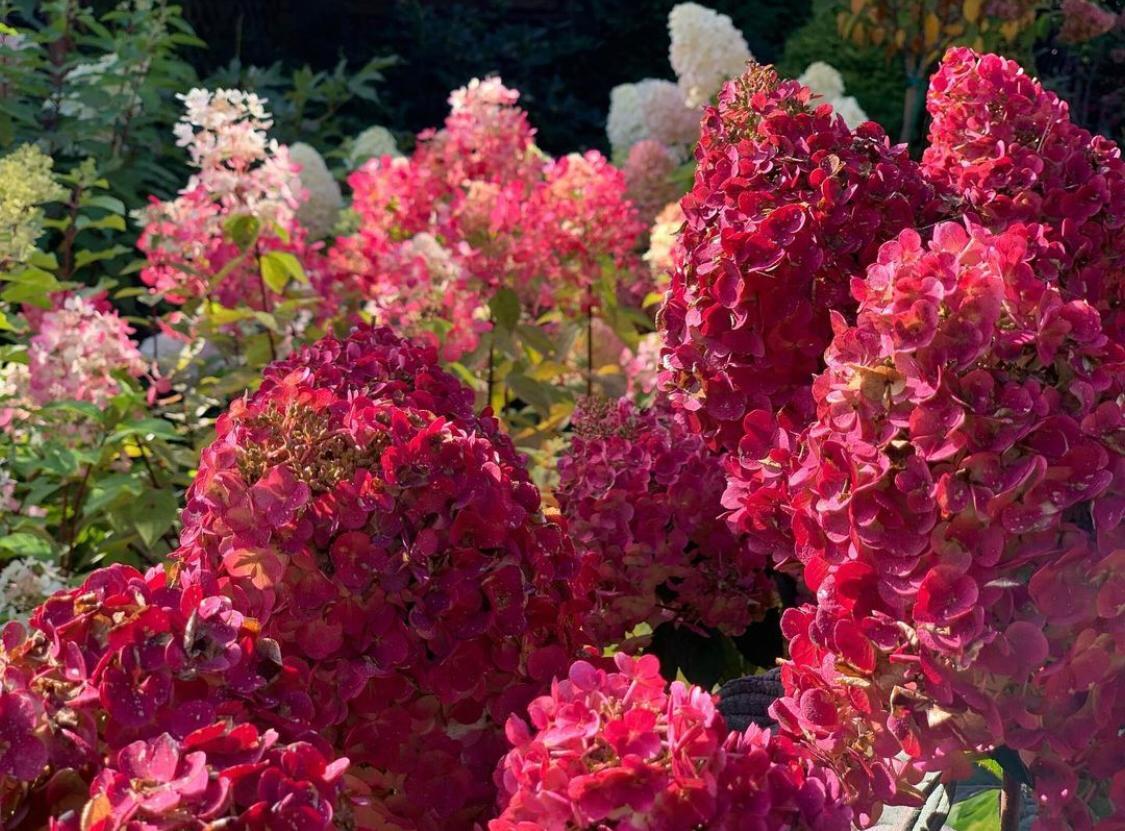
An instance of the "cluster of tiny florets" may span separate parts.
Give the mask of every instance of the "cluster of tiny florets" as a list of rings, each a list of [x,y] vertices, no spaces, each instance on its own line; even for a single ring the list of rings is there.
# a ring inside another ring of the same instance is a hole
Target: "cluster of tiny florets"
[[[843,790],[835,776],[812,765],[792,742],[751,725],[744,733],[729,732],[711,694],[702,689],[676,682],[667,688],[654,656],[634,658],[618,653],[613,672],[580,660],[571,666],[567,676],[529,706],[529,720],[510,718],[506,732],[513,747],[498,770],[502,811],[489,825],[490,831],[583,831],[592,827],[609,831],[688,831],[702,827],[718,831],[753,828],[765,831],[844,831],[851,827],[851,811],[843,801]]]
[[[590,613],[589,627],[601,643],[616,643],[641,623],[654,627],[664,622],[707,627],[738,636],[774,602],[772,585],[765,572],[766,559],[749,548],[745,539],[730,531],[722,519],[721,497],[726,484],[720,457],[678,422],[664,401],[640,411],[628,398],[615,401],[594,399],[581,402],[573,418],[574,434],[567,452],[559,459],[560,483],[556,493],[571,534],[595,584],[596,604]]]

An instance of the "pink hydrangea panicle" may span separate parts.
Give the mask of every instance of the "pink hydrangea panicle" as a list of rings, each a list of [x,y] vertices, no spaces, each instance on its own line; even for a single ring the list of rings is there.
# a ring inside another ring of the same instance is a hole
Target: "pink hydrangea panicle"
[[[86,401],[102,408],[121,389],[113,374],[122,373],[137,378],[149,368],[130,336],[134,331],[104,299],[67,293],[56,295],[54,308],[33,317],[34,332],[28,344],[27,396],[31,403],[40,406],[63,400]]]
[[[565,831],[597,828],[612,831],[643,829],[735,831],[753,817],[754,828],[778,831],[844,831],[851,827],[851,812],[842,799],[843,791],[836,777],[812,764],[797,745],[753,725],[743,733],[729,733],[711,695],[702,689],[675,682],[667,689],[654,656],[634,658],[618,653],[612,672],[583,661],[572,664],[565,679],[555,681],[549,693],[530,703],[528,722],[513,715],[506,726],[511,749],[496,773],[501,792],[499,817],[489,822],[489,831],[528,831],[533,828]]]
[[[676,158],[668,148],[651,138],[635,143],[631,148],[623,169],[628,196],[637,208],[640,219],[646,223],[651,224],[663,207],[680,195],[678,186],[670,179],[677,166]]]
[[[1070,121],[1067,104],[1027,74],[1015,61],[958,47],[948,52],[931,81],[927,102],[932,121],[923,166],[928,179],[956,194],[955,208],[994,231],[1025,223],[1029,242],[1040,252],[1036,262],[1041,278],[1061,284],[1066,299],[1088,300],[1102,315],[1108,335],[1125,344],[1125,252],[1119,242],[1125,222],[1125,166],[1119,146],[1101,136],[1093,135]]]
[[[235,90],[195,90],[180,96],[186,111],[174,130],[179,145],[187,149],[194,173],[175,199],[163,202],[154,197],[141,213],[144,226],[137,245],[147,259],[140,276],[143,282],[170,302],[181,303],[211,295],[230,308],[240,304],[261,305],[257,258],[240,258],[243,252],[224,230],[227,221],[241,214],[255,218],[262,229],[256,246],[259,252],[278,250],[295,255],[303,261],[307,271],[315,271],[316,250],[306,244],[306,232],[296,218],[296,210],[307,195],[300,183],[299,166],[289,160],[288,149],[266,135],[273,121],[264,108],[265,101],[254,94]]]
[[[1100,692],[1125,684],[1125,664],[1109,659],[1125,610],[1116,600],[1125,553],[1122,532],[1125,350],[1105,334],[1095,307],[1042,280],[1034,238],[1022,224],[995,235],[973,223],[936,225],[928,244],[912,229],[884,245],[855,292],[860,307],[855,325],[840,324],[826,355],[827,368],[812,385],[817,417],[801,437],[802,452],[789,466],[788,503],[796,554],[817,604],[787,611],[782,621],[793,659],[783,674],[788,696],[774,707],[785,731],[823,748],[865,812],[878,802],[909,800],[909,791],[895,792],[918,771],[941,770],[957,776],[968,770],[971,755],[1005,745],[1018,751],[1032,768],[1065,766],[1081,784],[1055,792],[1040,782],[1040,828],[1089,828],[1088,802],[1109,797],[1106,753],[1122,752],[1123,705],[1103,702]],[[914,771],[894,769],[903,757]]]
[[[931,193],[903,146],[892,147],[882,129],[869,121],[852,133],[827,105],[815,103],[809,90],[794,81],[782,81],[772,69],[752,64],[745,74],[724,85],[717,104],[704,114],[694,187],[680,202],[686,219],[680,243],[683,250],[660,321],[667,345],[664,363],[673,402],[712,445],[735,451],[742,434],[742,420],[753,410],[791,407],[803,417],[809,410],[808,383],[831,336],[829,308],[850,315],[849,281],[873,260],[879,244],[910,224]]]

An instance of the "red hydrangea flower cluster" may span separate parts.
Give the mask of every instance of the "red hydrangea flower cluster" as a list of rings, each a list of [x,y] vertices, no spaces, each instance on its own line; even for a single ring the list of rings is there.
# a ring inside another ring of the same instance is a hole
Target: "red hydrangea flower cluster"
[[[817,746],[859,793],[859,802],[898,799],[890,759],[903,752],[920,769],[967,773],[967,756],[1006,744],[1024,754],[1043,799],[1039,828],[1090,827],[1085,804],[1104,791],[1125,750],[1125,705],[1113,691],[1125,688],[1125,664],[1113,657],[1125,620],[1122,598],[1125,539],[1120,520],[1125,503],[1125,350],[1104,334],[1097,311],[1085,301],[1065,299],[1057,286],[1043,282],[1023,228],[994,235],[978,226],[941,223],[927,246],[912,229],[885,245],[855,293],[861,304],[854,327],[838,320],[825,371],[813,385],[818,417],[802,438],[803,451],[788,480],[795,550],[818,605],[787,612],[782,622],[794,659],[782,674],[789,696],[774,708],[782,727]]]
[[[531,724],[512,716],[506,729],[512,746],[499,771],[502,812],[489,825],[490,831],[564,831],[596,828],[608,831],[692,831],[696,828],[767,831],[845,831],[851,827],[851,810],[844,804],[842,787],[834,775],[806,762],[798,745],[753,725],[743,733],[729,733],[710,693],[675,681],[668,690],[653,656],[634,658],[618,653],[615,672],[607,672],[581,660],[570,667],[567,679],[553,683],[550,694],[536,699],[529,708]]]
[[[303,688],[291,667],[282,666],[277,643],[262,636],[257,624],[234,609],[230,599],[175,584],[161,568],[144,574],[119,564],[92,573],[81,587],[56,594],[33,614],[30,633],[19,623],[8,624],[0,638],[0,825],[11,830],[50,828],[54,831],[158,831],[226,827],[272,831],[280,827],[329,830],[347,759],[338,758],[320,737],[307,730],[284,739],[257,719],[260,713],[280,707]]]
[[[952,209],[997,232],[1017,223],[1027,224],[1026,233],[1040,250],[1037,261],[1041,278],[1060,283],[1069,298],[1086,299],[1100,311],[1110,336],[1125,344],[1125,250],[1119,240],[1125,224],[1125,162],[1117,145],[1070,122],[1067,104],[1026,74],[1014,61],[961,48],[949,51],[931,82],[927,106],[933,121],[923,163],[926,176],[957,195]]]
[[[472,83],[451,95],[451,111],[442,130],[423,132],[410,158],[374,158],[350,176],[360,226],[356,234],[339,239],[331,255],[333,273],[326,275],[320,292],[346,311],[372,300],[375,321],[407,326],[403,332],[419,336],[435,315],[443,321],[442,341],[450,359],[474,348],[487,313],[486,301],[501,284],[517,291],[532,314],[563,305],[573,310],[584,299],[607,259],[635,279],[643,274],[634,250],[644,228],[626,194],[625,178],[596,151],[552,160],[536,148],[526,114],[515,105],[519,94],[492,78]],[[412,246],[421,233],[440,243],[445,253],[439,267],[429,257],[419,270]],[[402,315],[396,307],[404,304],[427,313]],[[404,280],[404,263],[414,270]]]
[[[278,643],[286,665],[302,678],[302,687],[265,717],[283,736],[313,729],[351,760],[347,808],[359,828],[470,829],[495,798],[491,772],[503,752],[502,724],[564,670],[581,644],[579,625],[586,606],[572,591],[579,564],[560,526],[543,518],[538,491],[494,418],[472,416],[470,392],[438,367],[434,350],[402,342],[385,330],[366,329],[341,342],[329,338],[268,370],[261,389],[219,418],[215,443],[205,449],[185,510],[179,568],[184,585],[218,589]]]
[[[742,421],[751,410],[790,407],[803,415],[809,411],[808,383],[831,336],[827,309],[849,309],[848,282],[873,260],[879,244],[910,225],[931,194],[903,146],[892,147],[880,126],[868,121],[852,133],[828,105],[813,103],[811,91],[794,81],[783,81],[768,67],[752,66],[743,76],[727,84],[704,118],[694,187],[680,203],[687,218],[682,237],[683,255],[674,272],[670,296],[661,314],[666,343],[665,364],[674,399],[695,428],[714,445],[734,450],[743,436]]]
[[[720,516],[725,479],[719,456],[705,447],[701,438],[688,432],[662,400],[646,410],[639,410],[628,398],[617,400],[587,399],[579,403],[573,419],[574,433],[569,447],[559,460],[560,485],[555,492],[571,535],[595,584],[595,605],[586,624],[599,644],[618,643],[640,623],[655,627],[665,621],[712,628],[737,636],[775,602],[773,586],[765,571],[766,560],[749,549],[743,538],[733,533]]]

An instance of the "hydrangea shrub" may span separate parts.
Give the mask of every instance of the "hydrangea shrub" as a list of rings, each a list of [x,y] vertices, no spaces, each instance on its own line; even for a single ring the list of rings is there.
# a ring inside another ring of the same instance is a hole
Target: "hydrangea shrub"
[[[872,147],[872,124],[853,132],[808,106],[807,91],[756,67],[726,86],[705,118],[695,188],[681,203],[686,219],[670,297],[663,313],[665,383],[692,428],[726,451],[728,520],[784,568],[800,573],[816,602],[786,611],[781,622],[791,652],[782,674],[786,695],[772,708],[781,730],[837,772],[862,823],[873,823],[885,804],[918,804],[923,774],[965,777],[974,758],[1012,750],[1035,787],[1039,807],[1036,830],[1111,828],[1124,816],[1120,690],[1125,682],[1120,646],[1125,456],[1118,230],[1124,219],[1119,148],[1068,123],[1065,105],[1007,60],[954,48],[930,83],[931,141],[920,166],[880,139],[880,161],[868,167],[856,150]],[[896,183],[891,201],[872,198],[890,175]],[[761,232],[789,216],[785,238]],[[807,350],[782,339],[795,332],[808,337]]]
[[[182,545],[168,566],[143,574],[120,565],[97,571],[79,588],[54,595],[33,614],[30,633],[18,624],[5,629],[0,659],[0,705],[5,713],[0,793],[5,828],[37,828],[49,818],[59,831],[206,827],[468,829],[486,817],[496,797],[491,773],[505,750],[502,725],[561,674],[586,643],[581,627],[586,608],[576,555],[560,524],[545,517],[522,460],[491,415],[474,415],[471,391],[439,368],[433,348],[400,340],[386,329],[361,329],[345,340],[326,339],[268,368],[258,393],[236,401],[217,424],[217,438],[205,451],[183,515]]]

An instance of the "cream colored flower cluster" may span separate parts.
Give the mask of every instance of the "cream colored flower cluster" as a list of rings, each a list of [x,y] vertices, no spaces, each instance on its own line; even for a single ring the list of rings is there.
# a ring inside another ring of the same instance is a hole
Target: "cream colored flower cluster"
[[[660,142],[681,160],[687,156],[699,135],[700,108],[687,106],[677,85],[670,81],[659,79],[645,79],[639,82],[619,85],[611,91],[610,108],[607,120],[607,133],[613,152],[614,162],[623,163],[633,145],[648,139]]]
[[[845,84],[839,71],[825,61],[816,61],[808,66],[798,80],[827,103],[842,117],[849,128],[853,130],[868,119],[867,115],[854,97],[845,95]]]
[[[669,14],[668,25],[671,41],[669,56],[686,103],[692,107],[706,104],[727,80],[740,74],[752,56],[744,36],[734,24],[730,17],[695,3],[690,2],[676,5]]]

